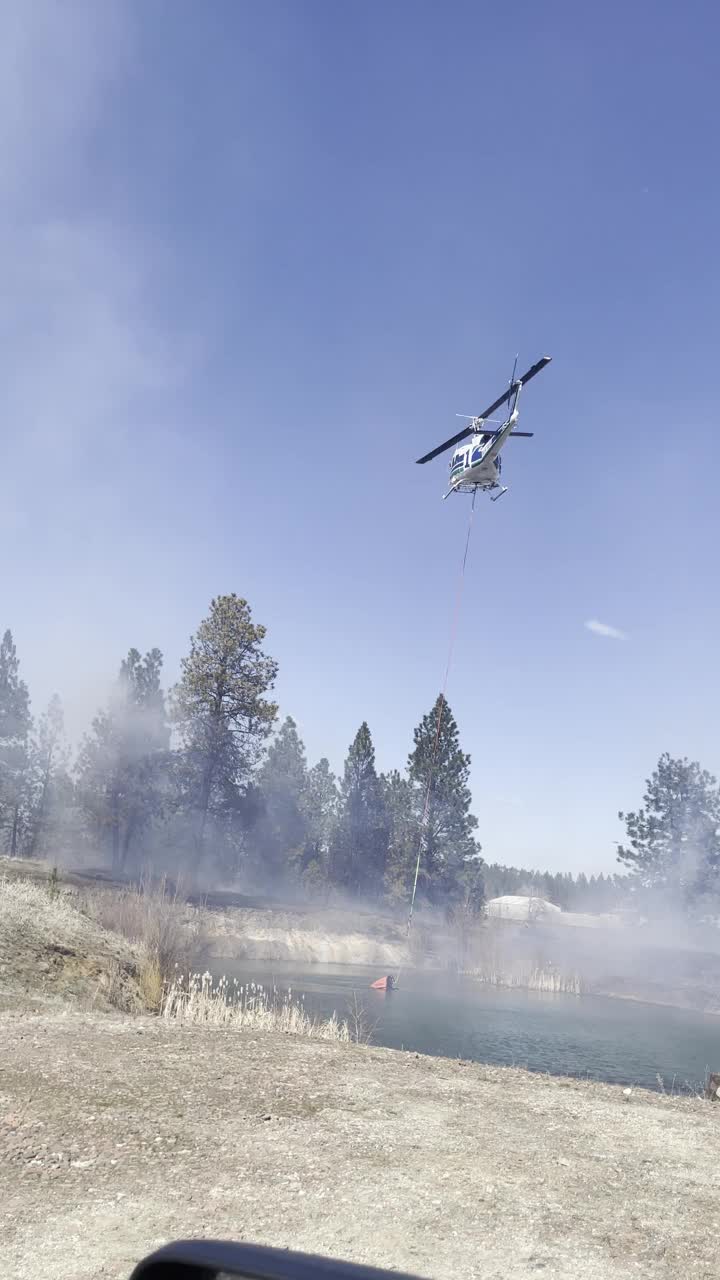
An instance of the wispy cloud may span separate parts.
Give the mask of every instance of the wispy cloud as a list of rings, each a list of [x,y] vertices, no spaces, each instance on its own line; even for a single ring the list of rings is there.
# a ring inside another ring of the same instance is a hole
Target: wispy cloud
[[[594,634],[608,638],[622,640],[626,638],[626,633],[615,627],[593,619],[584,623],[585,628]]]

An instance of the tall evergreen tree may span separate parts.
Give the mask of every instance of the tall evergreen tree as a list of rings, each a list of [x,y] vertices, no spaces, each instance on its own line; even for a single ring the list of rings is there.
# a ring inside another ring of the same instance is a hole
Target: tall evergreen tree
[[[51,699],[46,711],[40,718],[32,740],[30,752],[31,800],[27,850],[30,856],[58,851],[64,844],[73,808],[73,789],[69,771],[70,752],[65,736],[63,707],[59,697],[56,693]]]
[[[329,884],[330,868],[330,852],[338,821],[339,797],[337,782],[325,757],[308,771],[305,795],[305,812],[307,824],[307,840],[302,869],[303,882],[310,891],[324,892]]]
[[[720,796],[716,779],[695,762],[674,758],[664,752],[646,786],[643,805],[637,812],[619,813],[620,820],[625,822],[628,844],[618,846],[618,860],[630,869],[634,883],[651,894],[664,898],[666,905],[691,910],[720,894]]]
[[[182,803],[194,818],[195,855],[199,862],[204,856],[208,823],[213,825],[216,840],[232,843],[237,829],[244,830],[247,824],[245,810],[251,776],[276,717],[277,707],[264,696],[273,687],[278,665],[261,650],[266,628],[253,623],[248,603],[234,594],[213,598],[209,614],[191,640],[190,654],[181,662],[182,676],[173,693],[173,717],[179,732],[182,750]]]
[[[396,769],[381,778],[388,831],[388,844],[384,882],[385,894],[391,904],[407,905],[411,895],[418,852],[421,829],[416,810],[412,783]]]
[[[346,759],[341,790],[341,808],[339,821],[331,853],[331,872],[334,883],[350,893],[376,898],[382,893],[387,850],[387,823],[381,785],[376,772],[374,747],[367,723],[363,722],[350,748]]]
[[[6,850],[14,857],[19,851],[23,836],[23,825],[27,810],[29,787],[29,739],[31,724],[28,688],[19,673],[19,662],[11,631],[6,630],[0,643],[0,838]]]
[[[113,868],[119,872],[126,866],[131,849],[150,824],[160,816],[167,793],[169,734],[161,685],[162,653],[154,648],[143,657],[133,648],[121,665],[119,676],[107,706],[94,718],[91,735],[85,736],[78,759],[78,794],[80,803],[101,843],[108,841]]]
[[[414,748],[409,758],[408,773],[413,789],[416,816],[423,827],[421,865],[422,889],[431,901],[447,900],[460,895],[461,875],[467,862],[477,859],[480,847],[472,834],[478,821],[470,812],[471,796],[469,786],[470,757],[461,750],[457,725],[450,708],[441,696],[414,731]]]
[[[304,746],[298,734],[294,720],[287,716],[269,748],[265,759],[257,775],[257,785],[261,796],[262,814],[253,832],[252,843],[255,855],[255,870],[262,879],[277,880],[301,870],[309,835],[307,807],[308,774]]]

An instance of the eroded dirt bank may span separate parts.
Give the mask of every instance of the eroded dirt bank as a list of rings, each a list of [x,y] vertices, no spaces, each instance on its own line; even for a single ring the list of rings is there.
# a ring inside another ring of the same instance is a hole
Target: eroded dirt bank
[[[127,1276],[138,1257],[164,1240],[193,1235],[231,1236],[407,1269],[429,1277],[515,1280],[540,1274],[571,1280],[626,1280],[626,1276],[716,1278],[720,1264],[720,1105],[637,1093],[627,1102],[618,1088],[379,1050],[202,1028],[174,1029],[149,1018],[77,1013],[24,1016],[12,1011],[0,1016],[0,1195],[4,1273],[20,1280],[109,1280]]]
[[[216,907],[202,912],[202,926],[205,942],[204,959],[217,965],[224,960],[280,961],[301,964],[322,963],[356,965],[377,965],[396,968],[408,962],[408,952],[404,927],[379,913],[356,911],[267,908]]]

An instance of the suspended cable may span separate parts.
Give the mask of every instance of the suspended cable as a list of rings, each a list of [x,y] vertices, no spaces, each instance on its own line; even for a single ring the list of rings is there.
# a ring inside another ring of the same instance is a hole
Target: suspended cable
[[[446,700],[447,688],[458,629],[468,555],[473,522],[477,489],[474,489],[473,494],[458,587],[450,633],[449,649],[442,690],[439,701],[435,735],[427,784],[413,886],[406,931],[408,936],[412,923],[420,866],[425,845],[429,818],[430,802],[441,729]]]

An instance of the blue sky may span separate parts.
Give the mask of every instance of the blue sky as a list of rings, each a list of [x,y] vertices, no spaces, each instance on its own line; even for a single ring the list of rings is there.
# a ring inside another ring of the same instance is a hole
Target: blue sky
[[[619,807],[633,807],[661,750],[689,755],[718,772],[717,575],[720,439],[716,410],[720,189],[717,167],[715,63],[720,17],[712,4],[482,5],[475,3],[185,0],[8,4],[0,63],[0,194],[2,458],[0,625],[13,628],[36,711],[58,689],[74,735],[82,731],[129,646],[163,648],[169,684],[212,595],[233,590],[247,597],[279,663],[278,700],[298,720],[311,760],[326,753],[337,770],[361,719],[369,720],[381,768],[404,763],[414,727],[440,688],[468,512],[465,499],[443,503],[446,459],[419,469],[413,460],[457,428],[456,412],[476,412],[504,386],[517,350],[522,368],[549,352],[554,364],[524,393],[522,423],[536,438],[507,446],[503,502],[478,504],[448,697],[472,760],[473,801],[487,859],[561,869],[612,870]],[[586,629],[591,619],[623,632],[621,639]]]

